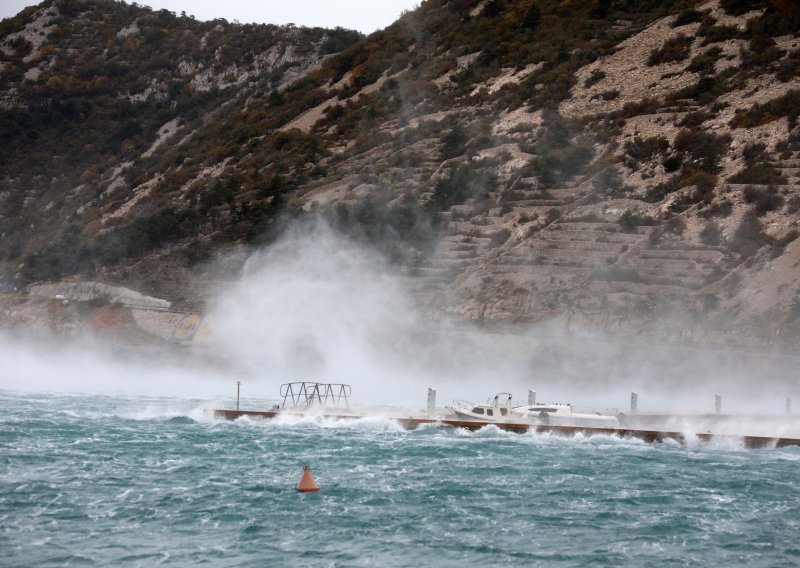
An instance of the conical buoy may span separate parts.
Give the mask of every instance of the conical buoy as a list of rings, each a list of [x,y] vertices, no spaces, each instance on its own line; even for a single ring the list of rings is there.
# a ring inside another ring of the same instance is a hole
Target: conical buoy
[[[299,483],[298,482],[297,491],[300,492],[318,492],[320,489],[310,473],[310,467],[306,464],[303,468],[303,474]]]

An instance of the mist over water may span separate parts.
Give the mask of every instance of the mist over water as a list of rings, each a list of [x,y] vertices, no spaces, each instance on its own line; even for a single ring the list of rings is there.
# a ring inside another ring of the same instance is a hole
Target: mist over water
[[[396,274],[379,254],[336,233],[322,221],[296,223],[273,245],[251,253],[238,274],[223,273],[229,262],[210,267],[230,282],[209,302],[206,319],[213,341],[188,348],[121,352],[98,336],[56,341],[0,333],[0,356],[5,363],[0,386],[8,389],[71,392],[120,392],[172,396],[201,396],[229,400],[235,393],[234,380],[243,380],[243,398],[278,399],[281,383],[303,380],[352,384],[354,405],[424,406],[427,386],[437,388],[440,408],[457,398],[480,402],[500,391],[512,392],[519,403],[525,403],[528,389],[537,390],[539,401],[570,402],[580,407],[628,410],[630,391],[638,392],[641,412],[713,413],[715,394],[722,394],[724,412],[751,414],[782,414],[787,395],[799,401],[797,359],[711,346],[678,345],[644,337],[615,338],[595,331],[581,331],[556,323],[533,325],[514,334],[496,332],[467,323],[456,324],[431,322],[420,313],[404,279]]]
[[[215,336],[224,354],[259,380],[277,384],[294,380],[351,383],[361,396],[376,400],[401,393],[417,374],[417,362],[411,355],[422,346],[419,317],[397,279],[391,276],[381,258],[336,235],[323,223],[293,227],[276,245],[251,256],[245,265],[240,279],[212,303],[210,314]]]
[[[800,436],[796,418],[779,421],[784,397],[793,395],[795,361],[730,350],[661,343],[643,338],[622,340],[556,325],[535,326],[516,334],[494,332],[472,325],[439,325],[421,316],[412,294],[381,257],[317,223],[293,226],[274,246],[253,253],[233,280],[210,304],[207,317],[213,341],[189,347],[125,349],[95,336],[62,340],[0,333],[0,406],[0,565],[297,565],[320,566],[609,565],[790,566],[800,559],[795,537],[800,520],[797,479],[798,447],[746,450],[740,437],[717,437],[707,444],[694,435],[699,432]],[[406,432],[382,413],[389,405],[421,410],[428,385],[437,389],[440,409],[456,398],[480,402],[499,391],[510,391],[521,404],[533,388],[540,400],[626,411],[631,390],[640,393],[639,411],[711,414],[716,393],[724,395],[724,412],[771,415],[770,420],[676,416],[663,425],[686,434],[686,445],[671,441],[653,444],[606,435],[565,439],[537,433],[511,434],[490,426],[475,432],[428,427]],[[236,379],[243,380],[243,409],[264,409],[278,399],[280,383],[301,379],[352,384],[352,405],[373,410],[370,416],[349,422],[286,415],[274,421],[214,419],[207,409],[234,406]],[[302,496],[293,490],[304,463],[310,463],[322,493]]]
[[[685,413],[714,412],[714,394],[723,394],[725,411],[758,414],[782,413],[785,397],[796,394],[798,360],[718,347],[675,344],[653,338],[615,338],[598,332],[569,329],[557,324],[533,325],[517,334],[499,333],[467,323],[440,323],[427,320],[419,311],[403,279],[395,274],[379,255],[337,234],[321,221],[293,226],[276,245],[250,256],[239,279],[212,304],[210,317],[226,358],[242,367],[262,396],[274,395],[278,384],[292,380],[352,383],[355,400],[380,404],[423,404],[427,386],[437,388],[440,407],[459,397],[479,402],[499,391],[511,391],[520,403],[525,402],[528,389],[536,390],[541,400],[571,402],[579,406],[627,409],[630,391],[640,392],[640,410]]]
[[[199,396],[214,397],[230,389],[230,379],[217,370],[204,367],[184,354],[146,350],[142,353],[118,352],[111,343],[98,339],[90,341],[86,338],[69,339],[35,336],[15,335],[0,332],[0,357],[5,364],[0,377],[0,389],[27,392],[101,393],[110,394],[144,394],[156,396]]]
[[[212,304],[210,318],[215,330],[215,336],[227,358],[239,364],[260,384],[276,385],[293,379],[352,384],[355,398],[374,403],[423,404],[428,386],[460,392],[474,384],[480,385],[481,398],[499,386],[518,382],[524,377],[528,354],[497,350],[497,338],[479,336],[471,326],[442,329],[422,317],[400,278],[392,273],[381,257],[336,234],[322,222],[293,228],[273,247],[253,255],[246,263],[241,278]]]

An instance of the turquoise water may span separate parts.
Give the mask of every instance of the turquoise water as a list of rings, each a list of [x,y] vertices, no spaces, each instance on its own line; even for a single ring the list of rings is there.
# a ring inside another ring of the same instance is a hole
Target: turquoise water
[[[800,449],[747,450],[734,446],[647,444],[608,437],[564,439],[546,435],[505,433],[491,427],[474,433],[428,428],[406,432],[387,419],[373,418],[347,423],[236,421],[215,421],[202,411],[211,403],[190,399],[6,393],[0,395],[0,566],[624,566],[796,566],[800,564]],[[322,490],[317,494],[298,494],[294,489],[307,462]]]

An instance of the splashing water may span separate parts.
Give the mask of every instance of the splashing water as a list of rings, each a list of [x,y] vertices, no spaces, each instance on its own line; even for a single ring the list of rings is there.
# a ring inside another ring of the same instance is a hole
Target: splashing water
[[[534,434],[510,434],[491,427],[474,433],[429,427],[407,432],[388,419],[371,418],[344,423],[304,420],[223,422],[214,420],[203,411],[204,401],[194,399],[0,393],[4,410],[0,425],[0,565],[188,566],[203,563],[219,566],[307,565],[312,566],[614,565],[639,566],[663,565],[788,566],[800,563],[800,549],[795,539],[800,523],[799,449],[749,450],[663,443],[654,445],[608,437],[566,439]],[[310,464],[322,493],[301,495],[294,490],[304,464]]]

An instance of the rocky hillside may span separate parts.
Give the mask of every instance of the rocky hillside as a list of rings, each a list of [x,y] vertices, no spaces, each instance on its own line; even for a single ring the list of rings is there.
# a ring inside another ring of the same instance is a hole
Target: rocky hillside
[[[800,128],[800,6],[789,0],[652,1],[428,0],[386,29],[364,38],[353,32],[206,22],[104,0],[51,0],[0,23],[0,234],[0,270],[19,285],[79,278],[129,286],[198,309],[210,283],[200,268],[217,250],[272,241],[288,219],[318,215],[350,237],[379,248],[433,318],[455,317],[506,326],[542,320],[627,334],[656,334],[674,339],[792,346],[800,333]]]

